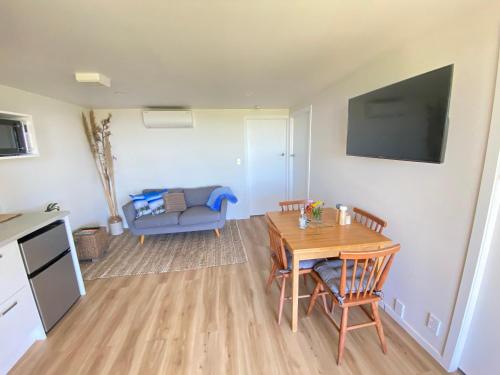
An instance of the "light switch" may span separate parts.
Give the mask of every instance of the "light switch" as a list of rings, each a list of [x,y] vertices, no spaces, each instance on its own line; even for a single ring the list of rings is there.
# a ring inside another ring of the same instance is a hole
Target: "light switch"
[[[241,158],[237,158],[236,161],[236,165],[241,165]]]

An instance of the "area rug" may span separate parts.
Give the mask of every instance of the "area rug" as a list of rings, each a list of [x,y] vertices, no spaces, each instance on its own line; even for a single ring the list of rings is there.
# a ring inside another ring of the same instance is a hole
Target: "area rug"
[[[238,226],[237,221],[227,221],[225,226],[220,232],[220,238],[216,237],[214,231],[206,231],[146,236],[144,244],[140,245],[137,237],[133,236],[127,232],[120,236],[112,238],[108,251],[101,259],[93,262],[81,262],[80,264],[84,280],[91,280],[103,278],[160,273],[189,270],[242,263],[248,262],[247,256]]]

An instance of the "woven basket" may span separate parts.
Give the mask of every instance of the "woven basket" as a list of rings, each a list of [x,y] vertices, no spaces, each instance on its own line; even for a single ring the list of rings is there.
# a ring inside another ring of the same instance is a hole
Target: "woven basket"
[[[105,227],[91,227],[89,228],[82,228],[75,232],[74,237],[79,261],[80,260],[91,260],[93,261],[103,256],[108,247],[109,241],[109,236]]]

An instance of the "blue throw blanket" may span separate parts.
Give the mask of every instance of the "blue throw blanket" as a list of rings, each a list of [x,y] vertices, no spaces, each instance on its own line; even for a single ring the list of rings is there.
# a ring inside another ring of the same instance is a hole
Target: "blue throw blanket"
[[[238,201],[237,197],[233,194],[232,190],[228,187],[218,187],[213,190],[206,204],[211,210],[216,211],[220,211],[223,200],[226,199],[232,203],[237,203]]]

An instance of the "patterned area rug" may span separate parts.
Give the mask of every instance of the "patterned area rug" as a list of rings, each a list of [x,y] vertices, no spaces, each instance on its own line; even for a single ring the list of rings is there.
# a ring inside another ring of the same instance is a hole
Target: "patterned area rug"
[[[160,235],[146,236],[144,244],[140,245],[137,237],[133,236],[127,232],[120,236],[112,238],[109,248],[103,258],[94,262],[81,262],[80,264],[84,280],[125,276],[150,274],[199,269],[202,268],[242,263],[248,262],[247,256],[237,223],[237,221],[227,221],[225,226],[220,232],[220,238],[217,238],[213,231],[207,231]]]

